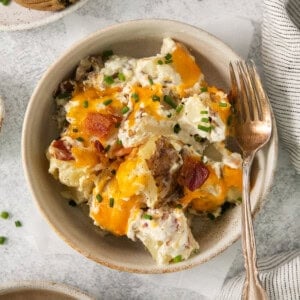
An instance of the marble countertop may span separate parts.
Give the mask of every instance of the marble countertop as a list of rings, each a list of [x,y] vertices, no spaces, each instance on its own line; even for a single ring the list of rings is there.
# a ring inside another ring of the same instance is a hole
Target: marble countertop
[[[23,118],[31,94],[43,72],[73,43],[87,34],[112,24],[128,20],[147,18],[164,18],[177,20],[197,26],[214,34],[227,43],[243,57],[253,58],[260,66],[260,27],[262,20],[261,0],[156,0],[150,1],[142,0],[120,1],[90,0],[83,8],[54,23],[32,30],[13,32],[0,32],[0,94],[5,103],[6,115],[0,137],[0,211],[7,210],[12,214],[9,220],[0,220],[0,234],[8,237],[7,243],[0,247],[0,283],[18,280],[42,280],[58,282],[74,286],[98,298],[105,299],[203,299],[201,289],[197,292],[186,288],[178,288],[163,286],[156,282],[135,275],[108,269],[89,260],[71,249],[67,251],[51,252],[36,246],[31,234],[32,227],[28,224],[33,215],[37,214],[37,210],[32,200],[23,175],[20,143]],[[286,151],[280,145],[277,170],[272,188],[263,207],[256,217],[255,226],[259,256],[267,256],[279,252],[299,248],[300,236],[299,220],[300,178],[296,174],[289,161]],[[234,247],[239,249],[234,252],[236,256],[226,278],[234,276],[244,268],[239,241]],[[16,228],[13,222],[18,219],[23,222],[23,227]]]

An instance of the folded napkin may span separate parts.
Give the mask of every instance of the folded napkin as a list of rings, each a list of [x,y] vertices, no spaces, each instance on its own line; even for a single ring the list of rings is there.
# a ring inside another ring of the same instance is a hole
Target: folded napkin
[[[291,161],[295,167],[297,172],[300,173],[300,0],[264,0],[264,12],[262,30],[262,55],[267,91],[274,110],[281,140],[287,149],[290,155]]]
[[[270,300],[300,300],[300,251],[293,251],[269,257],[259,260],[258,265],[260,272],[260,277],[262,284],[267,292]],[[240,300],[241,296],[244,279],[244,275],[232,278],[225,283],[219,295],[216,299],[229,300]]]

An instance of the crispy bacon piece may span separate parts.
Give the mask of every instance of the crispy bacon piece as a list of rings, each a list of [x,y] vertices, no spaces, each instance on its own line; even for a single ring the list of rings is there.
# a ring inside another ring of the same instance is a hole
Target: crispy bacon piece
[[[52,142],[53,156],[57,159],[65,161],[74,160],[74,157],[72,156],[71,149],[72,147],[64,141],[60,139]]]
[[[98,140],[97,139],[94,143],[94,145],[96,149],[99,153],[103,153],[104,152],[104,148],[100,141]]]
[[[193,191],[199,188],[205,182],[209,175],[209,171],[205,164],[200,161],[196,158],[191,156],[187,156],[184,160],[183,164],[180,170],[178,179],[178,183],[184,186],[186,186],[189,190]]]
[[[115,126],[120,120],[121,119],[117,116],[113,115],[109,115],[98,113],[89,113],[84,122],[85,129],[87,130],[89,134],[97,136],[100,138],[102,138],[106,137]]]

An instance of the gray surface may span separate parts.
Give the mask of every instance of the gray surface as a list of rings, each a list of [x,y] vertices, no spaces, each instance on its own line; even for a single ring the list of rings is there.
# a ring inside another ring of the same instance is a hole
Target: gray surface
[[[191,0],[117,1],[92,0],[74,15],[57,22],[37,29],[21,32],[0,33],[0,93],[6,105],[6,117],[0,137],[0,211],[7,210],[13,214],[10,220],[0,220],[0,234],[10,237],[6,246],[0,246],[0,281],[23,280],[50,280],[72,285],[103,299],[122,299],[126,298],[139,299],[171,299],[175,297],[179,299],[200,299],[198,294],[188,290],[162,287],[132,275],[107,269],[92,262],[73,251],[69,254],[52,254],[44,255],[35,249],[26,238],[26,222],[36,209],[33,203],[24,179],[21,163],[20,144],[22,121],[29,98],[40,76],[47,68],[66,48],[80,37],[97,28],[126,20],[155,17],[179,20],[204,28],[216,34],[226,41],[233,38],[240,40],[242,36],[234,36],[238,25],[231,24],[229,30],[231,36],[224,34],[224,28],[213,26],[225,17],[243,20],[251,20],[254,32],[251,42],[249,56],[259,62],[261,7],[261,0],[229,0],[205,0],[201,1]],[[265,205],[258,215],[255,222],[259,255],[264,256],[291,249],[299,248],[299,221],[300,177],[295,175],[285,151],[280,148],[278,166],[273,185]],[[232,276],[241,270],[243,266],[241,253],[239,252],[228,276]],[[25,225],[21,228],[15,228],[13,223],[14,219],[20,219]],[[91,24],[88,29],[83,25],[90,15]],[[82,23],[73,24],[74,16]],[[239,52],[237,43],[232,46]],[[76,32],[73,37],[69,32]]]

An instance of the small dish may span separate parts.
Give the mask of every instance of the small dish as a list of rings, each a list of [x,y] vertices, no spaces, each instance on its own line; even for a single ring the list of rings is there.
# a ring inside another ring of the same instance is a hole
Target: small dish
[[[19,5],[13,1],[7,6],[2,6],[0,10],[0,31],[13,31],[29,29],[37,27],[48,24],[57,20],[63,17],[68,14],[73,12],[83,6],[88,0],[79,0],[78,2],[70,6],[63,10],[56,12],[40,11],[29,9]]]

